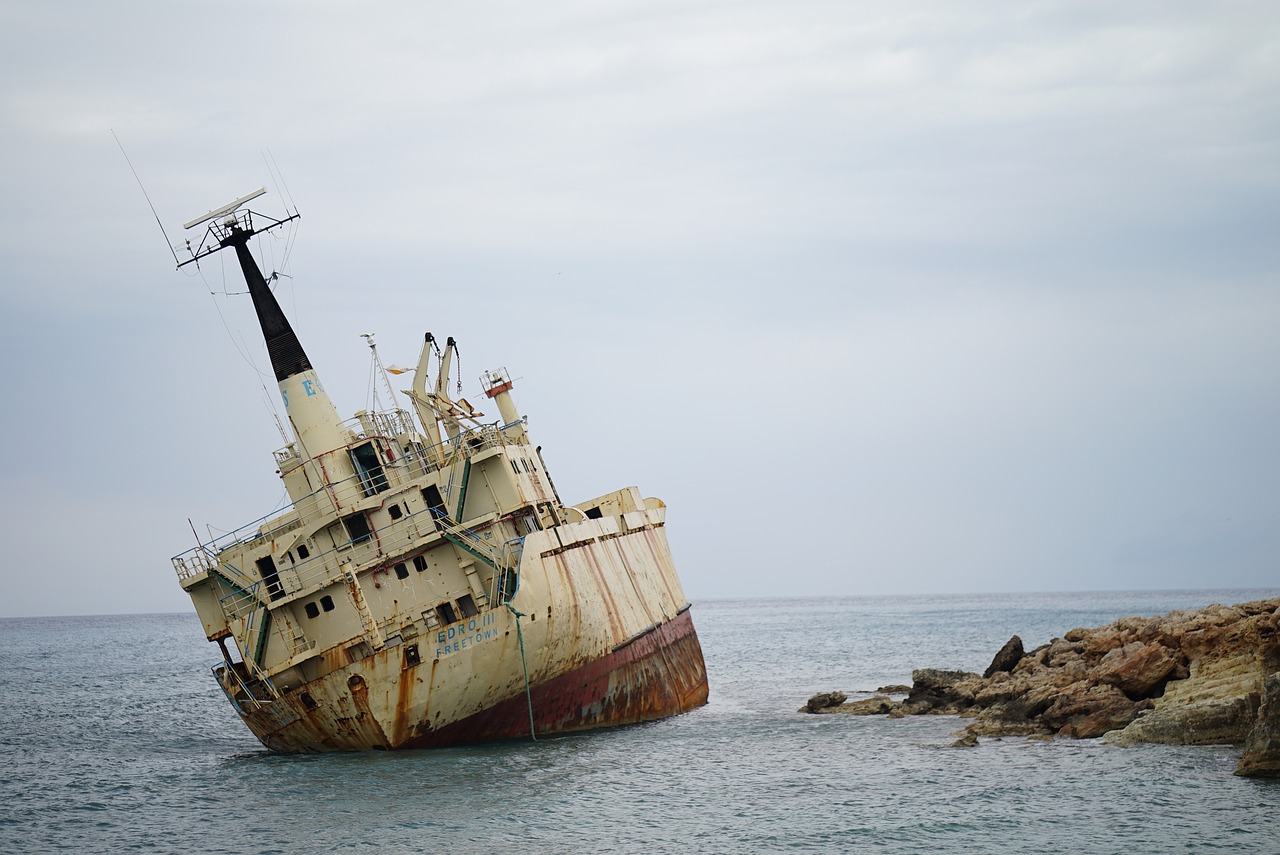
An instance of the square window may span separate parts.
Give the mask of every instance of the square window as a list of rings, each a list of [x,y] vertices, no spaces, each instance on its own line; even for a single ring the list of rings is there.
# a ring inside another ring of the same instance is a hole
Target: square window
[[[367,517],[362,513],[356,513],[341,519],[344,525],[351,542],[357,543],[368,539],[373,535]]]

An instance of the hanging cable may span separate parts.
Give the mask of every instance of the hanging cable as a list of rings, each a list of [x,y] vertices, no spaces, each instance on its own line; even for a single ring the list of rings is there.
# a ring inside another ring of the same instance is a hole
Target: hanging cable
[[[518,639],[521,656],[529,719],[531,740],[537,741],[530,684],[528,672],[525,648],[520,618],[526,615],[519,611],[508,601],[505,605],[516,618]]]
[[[456,393],[460,395],[463,387],[461,376],[461,363],[460,352],[455,341],[453,345],[457,368],[457,372]]]

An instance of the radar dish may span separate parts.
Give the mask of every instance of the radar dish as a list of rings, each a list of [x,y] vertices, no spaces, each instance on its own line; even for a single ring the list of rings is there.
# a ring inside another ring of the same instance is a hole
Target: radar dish
[[[224,214],[231,213],[241,206],[265,194],[265,186],[256,190],[229,203],[204,214],[183,224],[184,229],[190,229],[201,224]]]

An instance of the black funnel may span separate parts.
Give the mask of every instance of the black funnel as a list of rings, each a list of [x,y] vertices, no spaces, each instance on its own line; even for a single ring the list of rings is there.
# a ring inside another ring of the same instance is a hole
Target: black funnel
[[[253,302],[277,381],[281,381],[313,368],[301,344],[265,280],[246,244],[253,233],[234,227],[221,244],[234,247]]]

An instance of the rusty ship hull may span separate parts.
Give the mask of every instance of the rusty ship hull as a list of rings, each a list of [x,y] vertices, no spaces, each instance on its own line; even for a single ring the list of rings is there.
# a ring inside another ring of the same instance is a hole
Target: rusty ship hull
[[[698,636],[666,539],[666,505],[630,486],[572,505],[563,502],[512,398],[512,383],[504,368],[485,372],[480,386],[498,414],[494,421],[449,392],[455,341],[443,347],[427,332],[407,396],[413,409],[379,408],[342,420],[249,250],[249,238],[296,218],[269,219],[240,208],[260,190],[187,225],[213,220],[191,261],[231,247],[240,261],[294,438],[275,454],[275,465],[291,500],[287,510],[190,549],[172,560],[182,586],[190,595],[207,637],[223,654],[213,673],[234,710],[267,748],[283,752],[420,748],[545,735],[654,720],[694,709],[708,701],[707,677]],[[369,335],[374,373],[391,385]]]
[[[236,647],[252,650],[267,613],[272,615],[263,648],[282,647],[278,666],[266,652],[260,670],[253,659],[223,662],[213,670],[234,708],[265,747],[281,752],[420,748],[551,734],[651,721],[705,705],[708,693],[705,665],[688,604],[670,567],[665,534],[665,507],[649,499],[650,508],[558,526],[524,537],[517,592],[504,604],[456,621],[428,627],[404,608],[424,579],[399,579],[394,565],[414,566],[413,558],[425,554],[428,567],[454,558],[460,549],[445,537],[413,538],[417,547],[360,573],[315,588],[309,597],[287,598],[273,610],[255,609],[221,627],[214,621],[212,639],[235,639]],[[373,642],[363,632],[325,648],[308,646],[305,604],[328,595],[343,596],[354,613],[358,596],[371,614],[391,613],[378,623],[397,632]],[[216,570],[186,579],[201,614],[244,614],[245,593],[226,590]],[[610,498],[635,501],[639,494],[631,488]]]
[[[294,694],[271,706],[249,709],[243,719],[264,745],[276,751],[348,750],[433,748],[487,741],[529,738],[651,721],[699,707],[707,702],[706,674],[691,618],[686,610],[671,622],[605,656],[568,670],[531,688],[528,698],[523,692],[448,722],[433,717],[430,703],[418,700],[423,684],[432,685],[432,665],[425,666],[422,675],[400,667],[398,651],[387,651],[358,668],[339,669],[330,680],[310,687],[315,693],[335,699],[329,711],[309,707]]]

